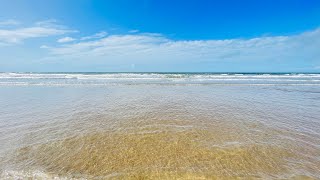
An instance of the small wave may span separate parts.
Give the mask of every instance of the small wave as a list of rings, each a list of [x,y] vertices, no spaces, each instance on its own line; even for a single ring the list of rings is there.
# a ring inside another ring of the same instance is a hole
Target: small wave
[[[87,74],[83,73],[0,73],[0,78],[4,79],[17,78],[37,78],[41,79],[52,78],[52,79],[59,78],[85,78],[83,79],[90,78],[146,78],[208,78],[231,77],[241,77],[248,78],[253,77],[258,78],[256,77],[263,78],[279,78],[283,77],[287,78],[288,76],[292,78],[311,77],[320,78],[320,74],[227,74],[225,73],[221,74],[209,73],[194,73],[196,74],[190,73],[152,73],[96,73],[98,74],[92,73]]]
[[[224,74],[204,73],[0,73],[0,85],[51,85],[55,86],[64,85],[99,85],[122,84],[192,84],[215,84],[213,85],[222,84],[227,84],[225,85],[234,84],[249,85],[272,84],[276,85],[285,84],[291,85],[300,84],[320,84],[320,74],[272,74],[268,73],[262,74],[230,74],[222,73]]]

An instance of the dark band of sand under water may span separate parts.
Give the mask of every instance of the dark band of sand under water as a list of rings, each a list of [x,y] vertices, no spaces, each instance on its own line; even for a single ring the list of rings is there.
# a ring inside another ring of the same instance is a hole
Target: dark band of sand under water
[[[319,110],[320,90],[318,85],[308,86],[257,86],[243,85],[239,86],[201,85],[174,86],[169,84],[163,85],[134,85],[121,84],[106,86],[19,86],[5,85],[0,90],[2,112],[0,124],[1,134],[0,169],[2,179],[28,178],[49,179],[59,178],[90,179],[245,179],[263,178],[268,179],[316,179],[320,177]]]

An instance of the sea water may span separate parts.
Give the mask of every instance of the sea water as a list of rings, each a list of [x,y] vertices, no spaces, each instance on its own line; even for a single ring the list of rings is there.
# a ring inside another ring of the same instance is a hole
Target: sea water
[[[0,179],[22,179],[26,178],[41,179],[140,179],[176,179],[251,178],[316,179],[320,177],[320,74],[300,73],[0,73]]]

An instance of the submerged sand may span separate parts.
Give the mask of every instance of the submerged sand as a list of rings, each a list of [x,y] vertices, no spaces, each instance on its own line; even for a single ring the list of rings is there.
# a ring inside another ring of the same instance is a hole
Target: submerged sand
[[[0,125],[0,179],[320,179],[319,110],[319,90],[315,87],[302,87],[226,86],[188,86],[121,85],[106,87],[10,87],[0,89],[1,102]]]
[[[280,177],[289,178],[286,174],[290,173],[290,159],[302,159],[293,148],[294,144],[284,144],[280,145],[275,142],[269,144],[258,142],[271,136],[267,134],[277,132],[268,130],[256,137],[254,141],[246,141],[246,131],[240,128],[219,125],[209,124],[198,126],[189,121],[163,121],[131,122],[121,125],[114,130],[85,134],[33,146],[24,147],[18,150],[15,159],[16,163],[23,167],[27,165],[44,169],[49,174],[72,178],[95,178],[136,179],[201,179],[224,178],[265,178]],[[303,178],[292,173],[291,179],[296,177]]]

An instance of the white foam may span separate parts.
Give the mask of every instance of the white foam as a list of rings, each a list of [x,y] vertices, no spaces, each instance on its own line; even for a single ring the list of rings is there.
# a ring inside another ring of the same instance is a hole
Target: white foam
[[[95,74],[69,73],[71,74],[65,73],[0,73],[0,78],[3,79],[117,79],[121,78],[126,79],[150,79],[169,78],[167,79],[174,78],[188,78],[192,79],[197,78],[252,78],[300,78],[304,77],[309,78],[320,78],[320,74],[183,74],[179,74],[145,73],[115,73]]]
[[[118,83],[136,83],[140,84],[155,83],[185,83],[185,84],[197,82],[217,84],[225,82],[227,84],[233,82],[233,83],[256,84],[264,83],[287,84],[297,83],[318,84],[320,83],[320,74],[214,74],[206,73],[202,74],[172,73],[0,73],[0,85],[42,85],[40,84],[49,85],[88,85]]]
[[[15,180],[26,179],[40,179],[59,180],[83,180],[86,178],[81,178],[63,177],[60,176],[49,174],[39,170],[31,171],[26,171],[20,170],[22,171],[8,170],[4,170],[0,175],[0,179],[11,179]]]

